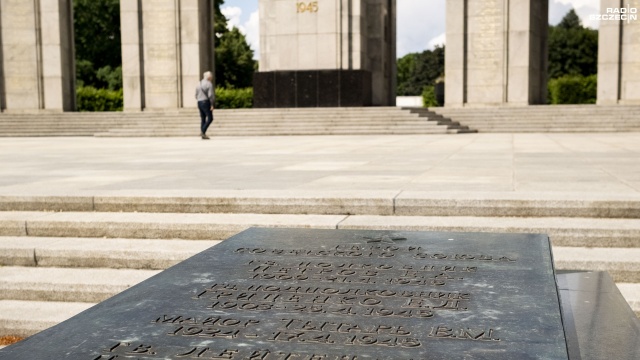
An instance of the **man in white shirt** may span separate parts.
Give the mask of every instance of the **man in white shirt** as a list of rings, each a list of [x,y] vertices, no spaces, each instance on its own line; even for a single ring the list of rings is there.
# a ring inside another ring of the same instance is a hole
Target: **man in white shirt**
[[[203,78],[196,88],[196,98],[198,102],[198,107],[201,119],[201,138],[204,140],[209,140],[209,138],[206,134],[207,130],[213,121],[213,114],[215,99],[215,93],[212,81],[213,77],[212,72],[208,71],[203,74]]]

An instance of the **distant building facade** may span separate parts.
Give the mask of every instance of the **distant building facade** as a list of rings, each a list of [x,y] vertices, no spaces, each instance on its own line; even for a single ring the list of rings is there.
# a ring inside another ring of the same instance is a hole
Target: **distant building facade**
[[[260,0],[261,62],[254,81],[256,107],[390,106],[395,104],[396,72],[396,0]],[[548,0],[447,0],[447,38],[445,72],[446,94],[445,105],[449,107],[524,105],[546,103]],[[214,68],[213,43],[213,0],[121,0],[124,106],[126,111],[167,110],[194,107],[192,88],[203,72]],[[4,111],[73,111],[75,107],[75,72],[72,0],[0,0],[0,109]],[[613,20],[601,22],[599,47],[598,104],[640,104],[640,21]],[[624,8],[630,11],[640,9],[640,0],[601,0],[602,12]]]

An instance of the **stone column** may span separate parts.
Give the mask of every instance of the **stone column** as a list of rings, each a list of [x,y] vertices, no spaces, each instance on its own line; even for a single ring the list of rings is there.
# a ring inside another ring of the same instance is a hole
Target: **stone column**
[[[548,23],[548,0],[447,0],[447,37],[445,73],[446,92],[445,101],[447,107],[542,104],[546,102],[547,35]]]
[[[396,22],[396,2],[388,0],[370,0],[366,2],[366,16],[365,20],[366,28],[366,63],[363,64],[363,68],[371,71],[372,77],[372,104],[380,106],[391,106],[395,105],[396,63],[396,54],[395,50],[396,36],[395,26]]]
[[[123,76],[125,104],[125,111],[138,111],[148,109],[175,109],[196,107],[194,96],[195,88],[204,71],[213,70],[213,13],[211,0],[131,0],[120,2],[122,27]]]
[[[1,36],[0,45],[1,89],[0,104],[4,110],[13,111],[45,110],[60,111],[71,111],[75,109],[75,65],[73,31],[73,19],[72,0],[0,0],[0,26]]]
[[[640,104],[640,43],[636,40],[640,38],[640,20],[630,20],[625,21],[617,20],[600,21],[599,38],[598,71],[598,96],[597,103],[602,105],[625,104]],[[640,10],[640,0],[601,0],[601,14],[607,15],[607,9],[631,8]]]
[[[467,102],[466,97],[466,84],[467,80],[466,76],[467,40],[467,13],[468,9],[467,4],[467,0],[447,0],[446,5],[446,29],[445,66],[445,102],[447,107],[461,107]]]

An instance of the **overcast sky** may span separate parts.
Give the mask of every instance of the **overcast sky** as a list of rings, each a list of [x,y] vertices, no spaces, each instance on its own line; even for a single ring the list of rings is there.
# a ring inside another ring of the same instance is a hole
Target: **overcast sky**
[[[412,52],[420,52],[426,49],[431,49],[436,45],[445,43],[445,0],[397,0],[398,12],[398,29],[397,50],[398,58]],[[259,23],[258,0],[225,0],[222,10],[229,20],[229,25],[238,27],[247,37],[257,60],[259,56]],[[597,28],[599,23],[589,21],[589,15],[599,13],[600,0],[550,0],[550,23],[556,25],[571,8],[575,8],[586,26]]]

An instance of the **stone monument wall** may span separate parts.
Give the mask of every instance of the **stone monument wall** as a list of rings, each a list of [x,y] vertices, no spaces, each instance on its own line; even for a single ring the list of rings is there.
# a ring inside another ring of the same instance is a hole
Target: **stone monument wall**
[[[598,84],[598,104],[606,105],[617,104],[640,104],[640,20],[627,19],[627,21],[615,20],[601,21],[599,33]],[[607,14],[607,9],[635,9],[640,12],[640,0],[601,0],[601,14]]]
[[[194,90],[203,72],[209,70],[213,71],[213,42],[209,34],[213,32],[211,0],[183,0],[179,2],[172,0],[121,1],[123,81],[125,110],[136,111],[147,109],[174,109],[195,107]]]
[[[75,109],[75,70],[73,29],[72,0],[0,0],[0,105],[3,110],[17,111],[40,110],[71,111]]]
[[[548,19],[548,0],[447,0],[447,36],[445,78],[446,86],[446,105],[451,107],[499,105],[503,104],[516,105],[541,104],[546,102],[547,39]]]
[[[395,0],[320,0],[316,1],[260,0],[261,57],[260,71],[255,77],[255,104],[259,107],[296,107],[393,105],[395,101]]]

